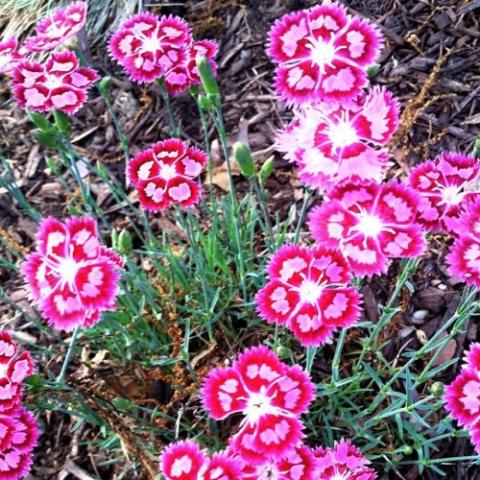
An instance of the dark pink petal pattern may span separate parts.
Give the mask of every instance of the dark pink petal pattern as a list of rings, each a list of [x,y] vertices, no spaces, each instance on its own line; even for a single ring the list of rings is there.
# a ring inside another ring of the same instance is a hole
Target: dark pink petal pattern
[[[275,22],[269,34],[268,54],[277,65],[275,85],[277,96],[291,104],[329,100],[345,101],[355,98],[367,82],[366,68],[374,63],[383,45],[383,41],[379,32],[372,24],[365,20],[347,15],[343,6],[335,3],[325,3],[314,8],[285,15]]]
[[[147,82],[149,83],[167,75],[180,65],[184,64],[187,60],[187,46],[192,43],[192,37],[190,29],[186,21],[179,17],[173,16],[164,16],[158,17],[148,13],[140,13],[131,17],[123,23],[119,29],[111,38],[109,44],[110,54],[125,70],[132,80],[141,83]]]
[[[379,185],[372,181],[354,179],[342,183],[331,191],[329,201],[313,209],[309,218],[309,228],[314,238],[320,243],[332,248],[339,248],[345,257],[354,273],[358,276],[385,273],[391,258],[413,258],[418,256],[424,248],[424,234],[422,229],[416,222],[418,199],[417,193],[411,188],[396,182],[390,182]]]
[[[298,367],[290,367],[279,360],[277,356],[267,347],[261,346],[248,349],[229,368],[217,368],[211,371],[204,380],[201,392],[204,406],[215,419],[225,419],[230,413],[241,412],[245,416],[239,432],[231,438],[231,450],[249,461],[259,464],[270,458],[280,458],[292,449],[302,438],[303,424],[298,417],[306,411],[314,396],[314,387],[307,374]]]
[[[321,192],[329,192],[338,182],[354,176],[381,182],[387,169],[389,155],[384,146],[391,138],[398,126],[399,108],[397,100],[384,88],[375,87],[367,93],[360,95],[353,101],[339,104],[333,103],[320,103],[295,110],[293,121],[277,135],[276,144],[278,150],[282,152],[287,160],[296,163],[302,181]]]
[[[62,330],[73,330],[76,326],[89,327],[100,321],[101,311],[114,310],[118,289],[119,271],[123,266],[123,262],[117,254],[99,243],[96,221],[89,217],[71,217],[63,223],[53,218],[46,218],[41,222],[37,236],[37,252],[29,254],[21,268],[33,299],[37,301],[44,316],[54,328]]]
[[[63,51],[51,54],[45,63],[22,61],[17,65],[13,73],[12,81],[14,97],[22,108],[44,112],[56,109],[70,115],[74,114],[86,102],[88,90],[99,77],[96,71],[87,67],[80,67],[78,58],[72,51]]]
[[[423,163],[411,170],[409,177],[409,183],[420,195],[420,202],[418,210],[418,219],[429,231],[446,231],[456,236],[459,230],[463,207],[468,202],[474,198],[476,194],[467,190],[468,184],[478,178],[480,171],[480,164],[476,158],[451,152],[446,152],[429,161]]]
[[[339,252],[322,246],[310,248],[293,245],[282,246],[275,254],[268,265],[269,281],[265,287],[259,291],[256,298],[257,308],[262,318],[269,322],[287,326],[304,346],[319,345],[326,342],[338,328],[345,328],[355,323],[360,313],[360,298],[358,292],[347,284],[351,279],[348,263]]]
[[[314,451],[317,462],[316,478],[320,478],[323,480],[335,480],[339,479],[346,480],[375,480],[378,478],[376,472],[369,466],[370,462],[364,457],[361,451],[348,440],[343,440],[336,443],[334,447],[325,449],[320,447]]]
[[[129,180],[137,189],[141,205],[148,211],[161,211],[167,209],[174,203],[186,208],[191,208],[199,201],[201,193],[201,187],[196,179],[202,171],[208,160],[207,154],[197,149],[189,147],[181,140],[172,138],[155,144],[150,148],[137,154],[127,165],[127,176]]]
[[[18,63],[25,57],[21,50],[18,49],[18,42],[17,38],[13,37],[0,42],[0,74],[12,72]]]
[[[25,48],[33,52],[41,52],[50,50],[62,45],[69,39],[80,31],[85,24],[88,6],[87,2],[81,1],[72,2],[66,9],[57,9],[48,17],[38,22],[35,28],[36,35],[29,37],[25,43]]]

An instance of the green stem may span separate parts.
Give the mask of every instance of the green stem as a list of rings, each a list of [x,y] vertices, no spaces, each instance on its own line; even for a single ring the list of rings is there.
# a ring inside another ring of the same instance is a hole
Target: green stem
[[[275,239],[267,205],[266,200],[260,188],[258,180],[256,176],[254,176],[251,181],[256,194],[264,217],[265,223],[270,241],[269,249],[273,252],[275,249]]]
[[[312,190],[307,190],[304,192],[304,196],[302,205],[295,232],[294,236],[293,241],[294,244],[298,242],[301,230],[302,229],[306,214],[308,205],[308,203],[313,194]]]
[[[162,78],[157,84],[159,88],[167,110],[170,133],[173,137],[179,137],[179,128],[176,123],[173,112],[170,96],[164,85]]]
[[[56,381],[57,384],[63,384],[65,379],[69,364],[71,360],[76,342],[80,328],[81,327],[76,327],[73,332],[70,341],[64,360],[60,373]]]

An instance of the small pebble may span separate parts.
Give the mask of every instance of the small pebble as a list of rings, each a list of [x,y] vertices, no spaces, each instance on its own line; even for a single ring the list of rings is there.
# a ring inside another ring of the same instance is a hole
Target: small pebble
[[[423,322],[429,313],[428,310],[418,310],[413,313],[412,318],[413,323],[418,324],[423,324]]]

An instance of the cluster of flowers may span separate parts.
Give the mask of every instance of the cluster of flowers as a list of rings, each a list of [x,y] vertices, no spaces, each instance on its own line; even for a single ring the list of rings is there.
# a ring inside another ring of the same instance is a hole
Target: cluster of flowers
[[[2,331],[0,335],[0,479],[15,480],[22,478],[28,474],[32,461],[32,453],[39,436],[39,430],[36,418],[21,404],[22,396],[22,384],[26,378],[32,374],[34,370],[32,358],[28,352],[19,352],[18,346],[9,333]]]
[[[231,366],[212,370],[204,380],[201,394],[205,408],[215,420],[222,420],[234,414],[242,414],[243,418],[238,432],[231,437],[226,451],[209,456],[194,442],[189,440],[175,443],[166,448],[161,457],[161,469],[167,480],[198,480],[203,479],[240,480],[277,479],[281,480],[348,479],[374,480],[377,476],[359,450],[348,441],[342,441],[329,449],[319,448],[314,450],[303,444],[303,423],[299,417],[308,411],[308,407],[314,396],[314,386],[307,374],[298,366],[291,367],[284,363],[267,347],[259,346],[245,350]]]
[[[48,17],[38,22],[36,26],[36,34],[28,38],[20,48],[18,38],[10,38],[0,43],[0,73],[12,73],[12,88],[15,99],[21,107],[42,112],[53,110],[58,110],[70,115],[75,113],[86,101],[89,88],[99,79],[97,72],[91,68],[80,66],[80,61],[75,53],[68,50],[54,51],[43,62],[32,60],[31,55],[40,52],[46,52],[63,46],[81,31],[86,21],[87,4],[81,0],[70,4],[66,9],[57,9]]]
[[[111,38],[109,44],[109,49],[112,56],[124,69],[132,80],[141,83],[162,80],[169,94],[177,94],[187,91],[190,87],[201,84],[195,59],[197,55],[206,56],[214,72],[218,69],[215,60],[219,45],[213,40],[204,40],[194,41],[190,27],[184,19],[176,16],[157,16],[144,12],[135,15],[126,20]]]
[[[36,241],[36,251],[27,256],[21,268],[32,298],[37,302],[43,315],[54,328],[68,331],[78,327],[89,327],[99,322],[103,311],[114,310],[119,288],[118,282],[124,261],[111,249],[100,244],[95,220],[89,217],[70,217],[63,223],[53,218],[45,218],[40,223]]]

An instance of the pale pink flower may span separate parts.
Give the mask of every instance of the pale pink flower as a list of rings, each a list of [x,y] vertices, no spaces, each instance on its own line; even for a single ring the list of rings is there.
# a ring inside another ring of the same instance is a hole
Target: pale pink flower
[[[102,311],[115,309],[118,292],[119,271],[124,263],[116,253],[100,244],[95,220],[89,217],[70,217],[63,223],[53,218],[43,219],[40,224],[36,242],[37,251],[28,255],[22,266],[22,272],[34,300],[38,302],[41,311],[48,323],[56,329],[69,331],[78,326],[87,328],[98,322]]]
[[[327,192],[340,181],[353,176],[379,182],[383,180],[388,164],[389,153],[383,146],[390,140],[398,125],[398,116],[399,108],[397,100],[384,88],[375,87],[366,94],[358,96],[355,101],[337,104],[318,103],[295,110],[293,121],[278,135],[276,144],[279,151],[284,153],[286,159],[297,164],[301,180],[321,192]]]
[[[298,366],[290,367],[281,361],[271,350],[264,346],[247,349],[229,368],[214,368],[204,380],[201,394],[204,405],[214,419],[221,420],[235,413],[242,413],[244,417],[239,432],[230,439],[231,451],[239,455],[245,461],[261,464],[271,458],[280,459],[296,446],[303,437],[303,424],[299,418],[301,414],[306,412],[314,394],[314,387],[308,375]]]
[[[242,480],[267,480],[271,479],[280,480],[318,480],[315,475],[316,467],[316,460],[310,448],[302,444],[299,444],[282,457],[277,459],[270,459],[259,465],[253,464],[243,460],[237,456],[233,458],[242,466]]]
[[[294,245],[287,245],[282,247],[275,253],[268,266],[269,283],[257,294],[256,301],[259,314],[268,322],[288,326],[303,346],[311,346],[323,344],[332,337],[336,330],[350,326],[356,322],[360,313],[360,298],[356,289],[348,285],[351,279],[350,268],[340,252],[320,246],[310,248]]]
[[[201,84],[198,69],[196,65],[196,57],[199,55],[204,56],[209,62],[213,72],[215,73],[217,69],[217,64],[215,60],[218,50],[218,43],[212,40],[202,40],[194,42],[188,47],[186,61],[177,65],[168,73],[164,77],[166,89],[172,96],[187,91],[190,87]]]
[[[32,462],[32,452],[36,445],[39,435],[39,430],[37,421],[33,415],[22,407],[18,407],[15,411],[11,412],[7,415],[0,414],[0,480],[18,480],[24,478],[29,472]]]
[[[158,17],[148,13],[140,13],[131,17],[122,24],[119,29],[111,38],[109,44],[110,54],[125,70],[132,80],[140,83],[151,82],[166,76],[176,68],[186,62],[188,47],[192,42],[191,30],[187,22],[178,16],[164,16]]]
[[[138,192],[141,205],[147,210],[154,211],[162,211],[174,204],[187,208],[193,207],[200,200],[201,187],[197,179],[208,161],[208,157],[205,152],[187,146],[185,142],[175,138],[165,140],[155,143],[152,147],[137,154],[127,165],[127,176]]]
[[[394,181],[380,185],[372,181],[354,179],[344,182],[331,191],[328,201],[312,210],[309,217],[309,228],[316,241],[330,248],[339,248],[349,263],[353,273],[359,276],[385,273],[391,258],[415,258],[422,252],[425,243],[423,230],[416,222],[417,205],[419,201],[417,193],[409,187]]]
[[[19,62],[24,59],[24,55],[21,50],[18,49],[18,39],[13,37],[0,42],[0,74],[12,72]]]
[[[77,1],[69,4],[65,9],[58,8],[48,17],[38,22],[35,28],[36,35],[29,37],[25,42],[25,48],[31,51],[36,52],[48,51],[62,45],[81,30],[85,24],[88,6],[86,2],[82,1]]]
[[[27,377],[33,374],[34,370],[34,365],[30,353],[26,351],[20,353],[17,344],[9,333],[4,331],[0,331],[0,413],[5,413],[17,408],[20,402],[22,393],[22,384]]]
[[[193,441],[187,440],[174,443],[169,445],[162,454],[160,459],[161,471],[167,480],[240,480],[240,468],[234,459],[224,453],[218,453],[210,456]]]
[[[324,480],[377,480],[377,473],[369,466],[370,462],[365,458],[360,450],[352,444],[350,440],[341,440],[332,448],[325,448],[319,447],[314,452],[317,462],[316,478]]]
[[[476,158],[452,152],[446,152],[431,160],[423,163],[411,170],[409,177],[409,184],[420,193],[420,202],[418,206],[418,221],[430,231],[439,231],[444,230],[456,236],[459,232],[463,205],[477,194],[466,190],[466,186],[477,178],[480,172],[480,164]]]
[[[476,195],[474,200],[469,202],[465,202],[463,206],[462,216],[459,223],[457,231],[457,236],[446,258],[451,274],[460,278],[468,285],[474,285],[480,289],[480,198]]]
[[[326,3],[310,9],[287,14],[277,20],[270,31],[268,53],[277,65],[275,84],[277,95],[289,103],[298,105],[304,102],[330,100],[344,100],[353,99],[367,83],[366,69],[375,62],[383,45],[383,41],[378,29],[366,20],[347,15],[344,7],[338,3]]]
[[[52,53],[45,63],[24,61],[18,64],[13,73],[12,81],[14,97],[21,107],[42,112],[56,109],[70,115],[74,114],[87,101],[87,91],[99,78],[97,72],[91,68],[79,66],[79,60],[73,52],[69,51]]]

